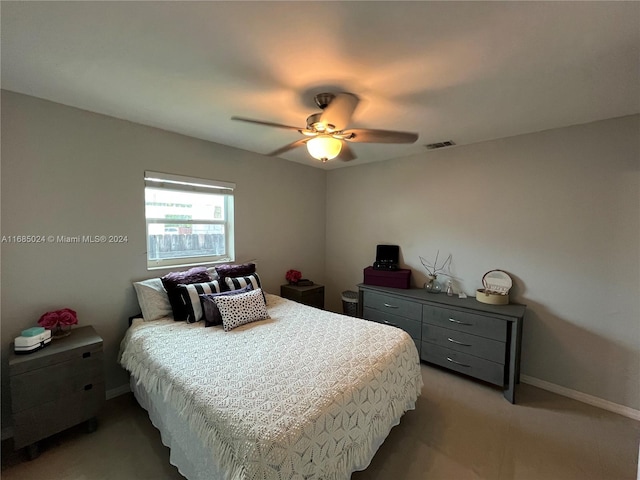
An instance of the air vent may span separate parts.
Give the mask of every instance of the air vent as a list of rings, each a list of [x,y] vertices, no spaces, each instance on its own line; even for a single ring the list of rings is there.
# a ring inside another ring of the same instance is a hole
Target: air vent
[[[451,146],[456,145],[455,142],[451,141],[443,141],[445,142],[441,142],[433,143],[425,145],[427,149],[432,150]]]

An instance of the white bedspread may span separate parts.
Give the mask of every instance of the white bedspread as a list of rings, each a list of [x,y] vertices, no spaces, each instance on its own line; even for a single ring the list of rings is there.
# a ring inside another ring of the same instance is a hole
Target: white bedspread
[[[225,332],[219,327],[204,328],[203,322],[192,324],[170,320],[136,323],[128,330],[121,347],[121,364],[148,393],[159,396],[184,418],[194,436],[201,441],[227,479],[265,480],[322,479],[348,479],[352,471],[366,467],[383,440],[405,411],[413,409],[422,386],[418,353],[412,340],[403,330],[308,307],[273,295],[267,295],[270,318]]]

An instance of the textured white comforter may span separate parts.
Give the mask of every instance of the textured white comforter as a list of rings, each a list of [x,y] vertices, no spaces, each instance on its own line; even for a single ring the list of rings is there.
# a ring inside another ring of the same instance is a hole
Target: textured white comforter
[[[273,295],[267,295],[270,320],[257,321],[225,333],[221,327],[204,328],[203,322],[192,324],[170,320],[134,323],[121,343],[121,364],[147,392],[163,398],[188,424],[193,435],[201,441],[227,479],[267,480],[320,479],[348,479],[352,471],[366,467],[383,440],[405,411],[413,409],[422,386],[418,353],[412,340],[403,330],[308,307]]]

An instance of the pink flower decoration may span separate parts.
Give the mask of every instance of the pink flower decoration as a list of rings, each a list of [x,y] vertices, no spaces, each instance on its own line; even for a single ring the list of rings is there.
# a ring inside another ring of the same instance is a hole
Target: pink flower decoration
[[[42,315],[38,321],[39,325],[49,330],[53,330],[58,326],[70,326],[78,323],[76,311],[68,308],[65,308],[60,310],[48,312]]]
[[[77,316],[76,312],[68,308],[63,309],[58,311],[59,317],[58,321],[60,325],[67,326],[73,325],[78,323]]]
[[[293,283],[297,283],[302,277],[302,273],[296,270],[290,270],[288,271],[287,271],[285,276],[286,280]]]

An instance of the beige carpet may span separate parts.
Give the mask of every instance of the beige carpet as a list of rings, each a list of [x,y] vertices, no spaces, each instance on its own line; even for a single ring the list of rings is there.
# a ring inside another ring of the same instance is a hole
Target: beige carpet
[[[408,412],[390,434],[366,471],[354,473],[351,480],[455,480],[478,479],[497,480],[520,479],[543,480],[636,480],[640,437],[640,423],[612,413],[523,384],[518,387],[518,405],[510,405],[495,388],[423,364],[424,388],[415,411]],[[129,394],[110,400],[99,416],[99,427],[95,433],[87,434],[82,427],[76,427],[41,442],[41,455],[33,461],[28,460],[24,451],[13,452],[11,439],[2,443],[2,480],[127,480],[132,479],[155,480],[184,478],[168,462],[168,449],[162,445],[159,435],[133,397]]]

